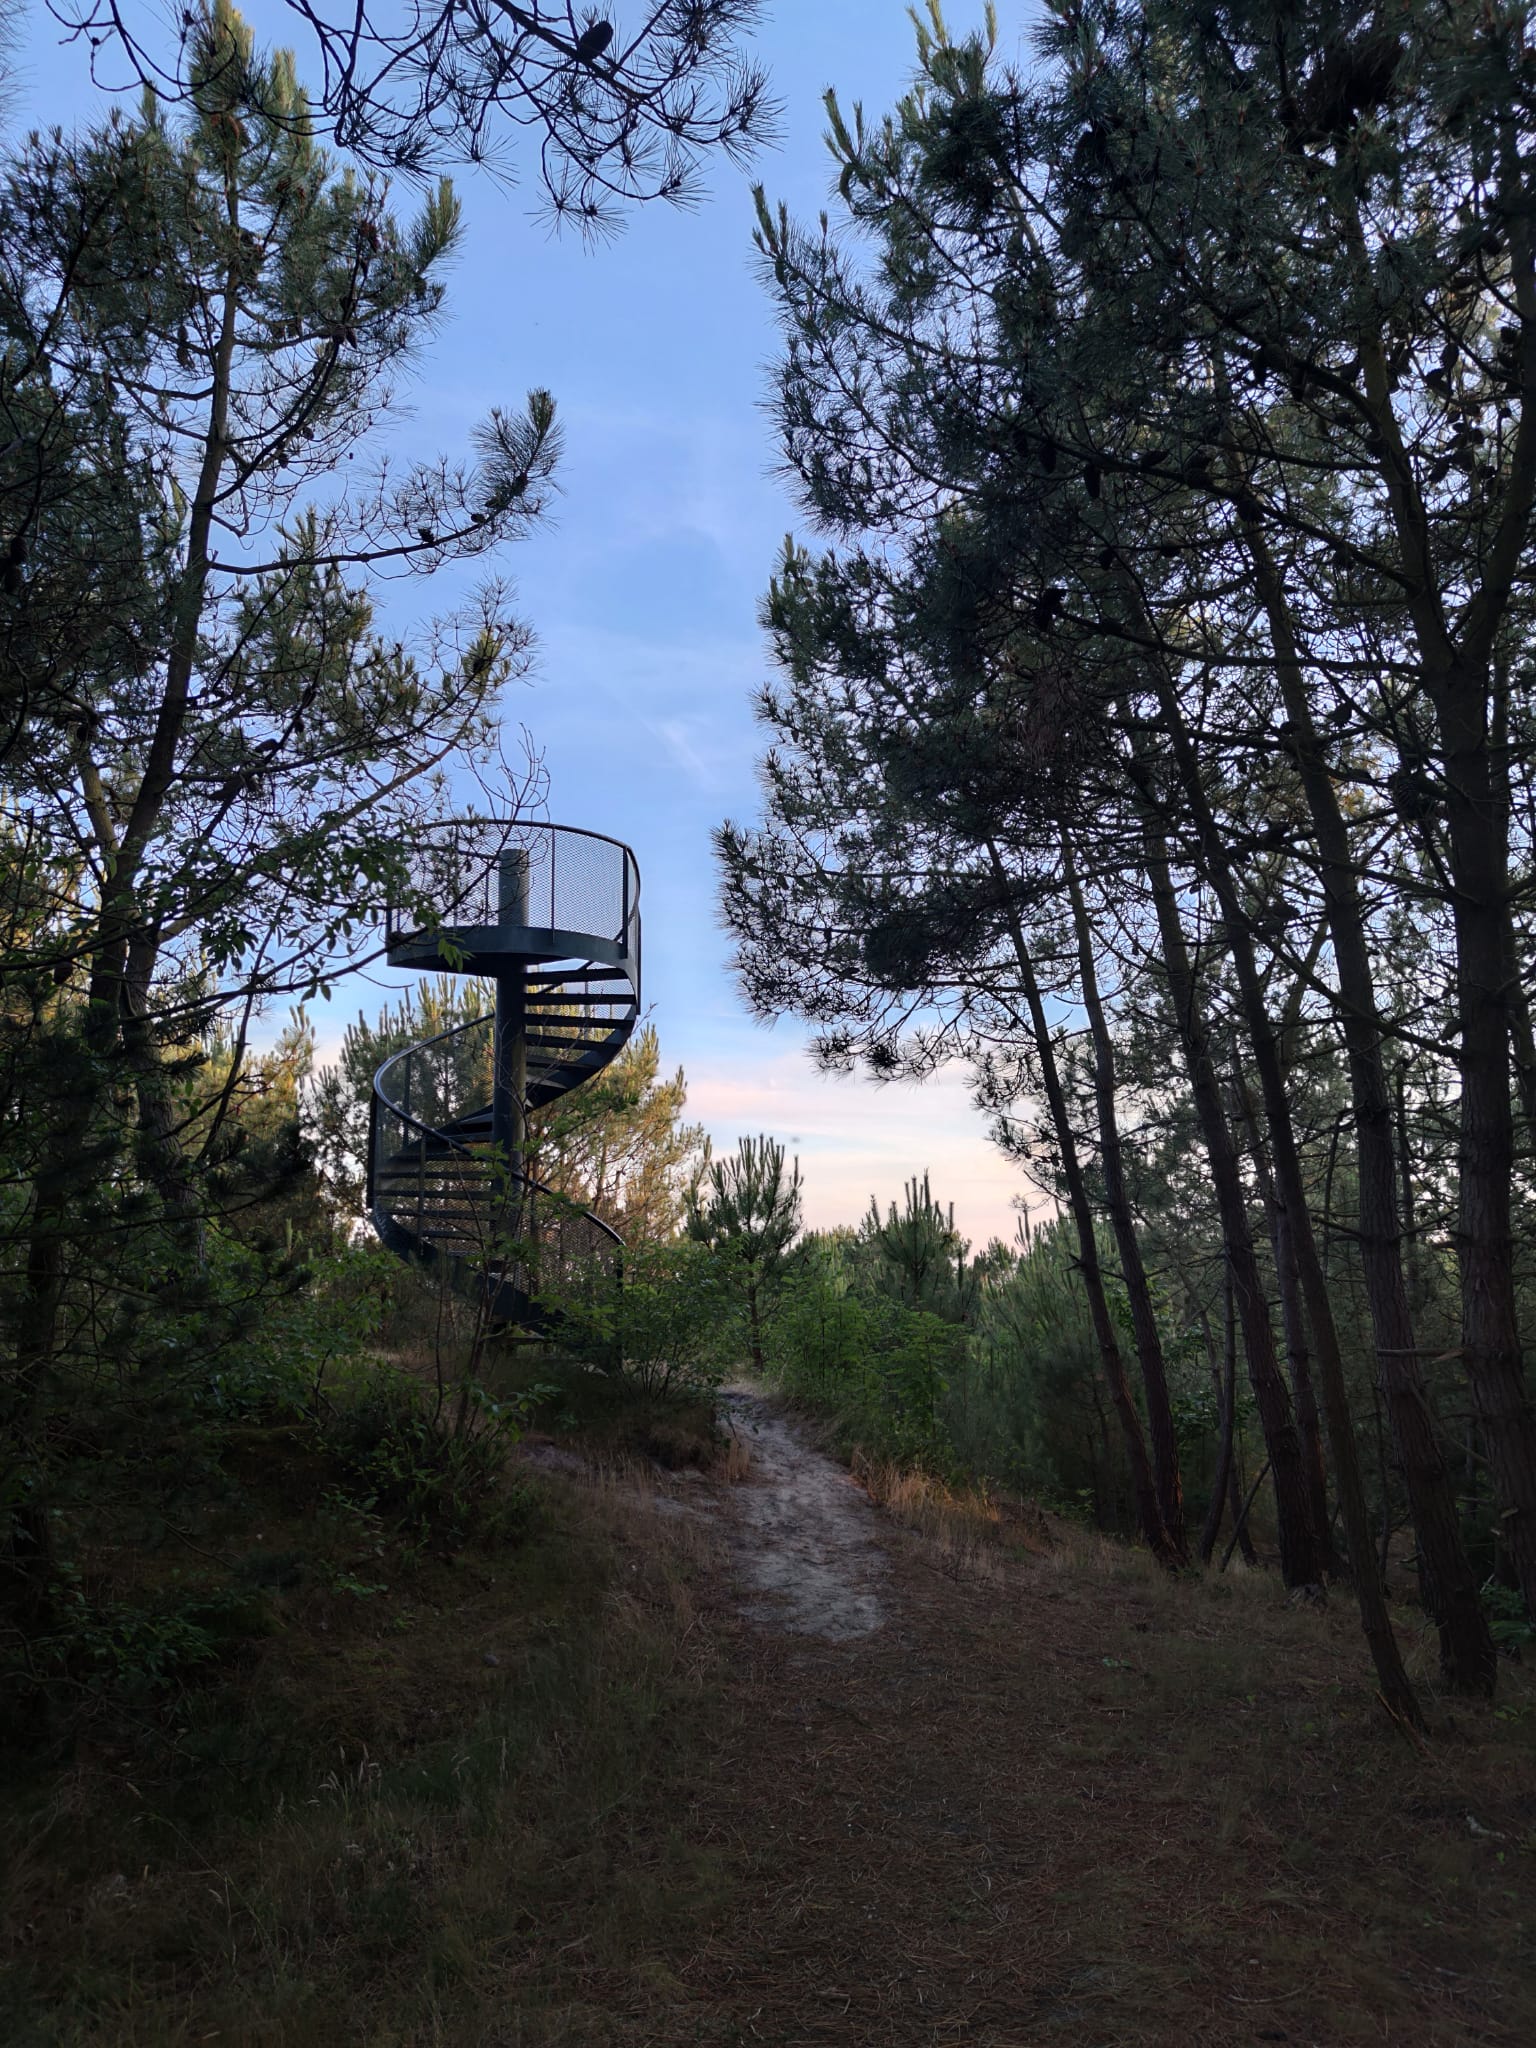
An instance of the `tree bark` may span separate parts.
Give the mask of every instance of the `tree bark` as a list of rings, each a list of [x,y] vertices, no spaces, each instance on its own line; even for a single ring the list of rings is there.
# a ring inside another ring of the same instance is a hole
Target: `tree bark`
[[[1218,1454],[1210,1502],[1199,1545],[1199,1556],[1202,1564],[1209,1565],[1219,1535],[1226,1499],[1234,1468],[1235,1427],[1236,1314],[1229,1268],[1223,1275],[1224,1316],[1224,1347],[1221,1361],[1211,1360],[1218,1405]]]
[[[1392,1113],[1369,943],[1349,834],[1316,730],[1300,652],[1279,572],[1260,531],[1250,524],[1245,530],[1277,660],[1277,673],[1291,729],[1291,747],[1316,838],[1336,966],[1357,1140],[1361,1268],[1372,1319],[1377,1371],[1415,1531],[1425,1601],[1438,1630],[1442,1672],[1453,1689],[1477,1695],[1492,1692],[1498,1663],[1457,1518],[1454,1485],[1438,1438],[1420,1366],[1405,1274]]]
[[[1513,1264],[1511,1196],[1515,1151],[1511,1085],[1511,992],[1518,980],[1511,943],[1507,765],[1498,752],[1499,678],[1493,662],[1528,545],[1536,492],[1536,252],[1525,204],[1528,171],[1514,139],[1500,136],[1500,163],[1513,247],[1511,283],[1518,312],[1522,402],[1492,545],[1480,561],[1453,633],[1443,592],[1462,575],[1443,566],[1397,415],[1385,334],[1370,334],[1361,351],[1366,390],[1382,446],[1380,471],[1402,556],[1404,597],[1418,646],[1422,689],[1434,712],[1442,764],[1459,1029],[1458,1244],[1462,1317],[1462,1362],[1486,1447],[1500,1523],[1528,1612],[1536,1617],[1536,1417],[1524,1373]],[[1372,260],[1364,224],[1354,215],[1343,223],[1365,278]]]
[[[1117,1078],[1114,1048],[1099,990],[1091,931],[1069,834],[1063,828],[1060,839],[1064,872],[1076,930],[1080,982],[1094,1048],[1095,1096],[1106,1207],[1114,1233],[1128,1297],[1148,1419],[1160,1509],[1170,1545],[1182,1563],[1188,1555],[1177,1439],[1172,1415],[1166,1367],[1156,1315],[1125,1180],[1123,1152],[1116,1103]]]
[[[1270,1161],[1241,1067],[1234,1062],[1234,1097],[1248,1135],[1274,1255],[1288,1370],[1302,1439],[1313,1520],[1317,1529],[1325,1568],[1334,1572],[1337,1563],[1331,1542],[1329,1497],[1321,1421],[1311,1369],[1299,1268],[1286,1209],[1277,1198]]]
[[[1120,1425],[1136,1503],[1138,1524],[1152,1554],[1172,1566],[1182,1561],[1166,1530],[1140,1418],[1136,1409],[1106,1297],[1098,1255],[1095,1225],[1044,1004],[1010,882],[995,841],[986,842],[1002,912],[1007,924],[1039,1060],[1048,1108],[1057,1139],[1078,1243],[1078,1259],[1105,1378]]]
[[[1393,1711],[1419,1726],[1423,1717],[1401,1659],[1376,1562],[1358,1452],[1331,1303],[1317,1250],[1274,1027],[1266,1006],[1256,960],[1252,927],[1205,791],[1183,709],[1165,674],[1155,674],[1160,706],[1200,851],[1201,865],[1222,910],[1260,1086],[1272,1153],[1277,1200],[1286,1209],[1317,1359],[1335,1480],[1352,1566],[1357,1602],[1385,1700]],[[1314,1533],[1319,1564],[1322,1558],[1322,1539]]]
[[[1516,975],[1509,948],[1507,839],[1498,824],[1501,808],[1484,727],[1482,690],[1459,676],[1438,693],[1446,773],[1446,814],[1455,888],[1453,901],[1460,1042],[1459,1208],[1457,1233],[1462,1295],[1462,1356],[1494,1486],[1502,1537],[1529,1612],[1536,1617],[1536,1416],[1524,1370],[1514,1278],[1511,1191],[1516,1158],[1510,1078],[1510,998]]]
[[[205,1263],[206,1219],[180,1135],[174,1099],[150,1018],[149,980],[156,948],[153,942],[131,948],[122,991],[121,1040],[126,1061],[133,1073],[138,1110],[143,1167],[160,1197],[170,1238],[179,1255],[199,1272]]]
[[[1268,1305],[1254,1249],[1244,1193],[1183,930],[1164,834],[1149,801],[1143,820],[1144,858],[1159,928],[1165,972],[1214,1186],[1229,1271],[1274,1487],[1283,1579],[1289,1587],[1319,1582],[1322,1555],[1311,1515],[1301,1442],[1288,1389],[1280,1368]]]

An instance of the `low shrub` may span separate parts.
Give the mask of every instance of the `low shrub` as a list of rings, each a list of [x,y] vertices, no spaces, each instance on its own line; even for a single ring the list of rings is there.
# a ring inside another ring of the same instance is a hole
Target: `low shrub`
[[[477,1381],[462,1382],[450,1401],[435,1399],[406,1375],[374,1369],[352,1395],[334,1406],[316,1425],[322,1445],[337,1466],[345,1497],[357,1508],[380,1515],[398,1541],[417,1545],[510,1533],[519,1509],[518,1496],[506,1487],[507,1456],[522,1434],[529,1404],[527,1395],[494,1400]]]
[[[554,1320],[560,1347],[573,1358],[622,1376],[643,1395],[666,1399],[704,1393],[719,1385],[730,1365],[734,1301],[726,1256],[701,1243],[687,1240],[670,1243],[641,1243],[625,1254],[621,1285],[594,1292],[574,1287],[547,1292],[543,1304]]]
[[[944,1411],[950,1379],[965,1366],[966,1330],[925,1308],[911,1308],[884,1295],[855,1293],[832,1274],[813,1268],[802,1273],[787,1291],[774,1324],[769,1360],[770,1373],[786,1392],[832,1414],[849,1448],[856,1443],[870,1454],[935,1471],[948,1469],[953,1460]]]

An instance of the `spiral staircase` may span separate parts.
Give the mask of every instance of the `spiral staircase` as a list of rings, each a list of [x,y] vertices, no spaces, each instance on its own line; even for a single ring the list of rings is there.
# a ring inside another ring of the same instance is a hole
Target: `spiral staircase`
[[[627,1044],[639,1012],[641,961],[638,867],[631,849],[610,838],[571,827],[470,818],[436,827],[408,855],[386,919],[386,956],[394,967],[480,976],[495,986],[494,1011],[404,1049],[379,1066],[372,1089],[367,1194],[372,1223],[381,1241],[398,1256],[437,1268],[453,1288],[476,1299],[492,1323],[541,1331],[551,1322],[548,1297],[618,1284],[623,1242],[610,1226],[530,1176],[527,1170],[527,1116],[600,1074]]]

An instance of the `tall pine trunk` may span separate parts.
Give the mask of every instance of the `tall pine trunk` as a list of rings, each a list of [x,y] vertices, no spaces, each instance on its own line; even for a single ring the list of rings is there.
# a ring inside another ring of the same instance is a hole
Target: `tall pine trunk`
[[[1160,1507],[1170,1545],[1182,1562],[1188,1558],[1179,1456],[1160,1333],[1125,1180],[1123,1150],[1116,1103],[1117,1079],[1114,1049],[1099,989],[1091,930],[1069,833],[1063,828],[1060,838],[1064,875],[1072,908],[1077,944],[1080,983],[1094,1049],[1095,1098],[1105,1199],[1126,1286],[1146,1406]]]
[[[1269,1157],[1242,1070],[1234,1059],[1233,1096],[1247,1134],[1260,1194],[1271,1236],[1288,1369],[1303,1445],[1314,1524],[1318,1531],[1325,1567],[1332,1572],[1336,1567],[1329,1527],[1331,1521],[1321,1419],[1312,1375],[1300,1272],[1286,1209],[1277,1196]]]
[[[1179,911],[1167,847],[1160,824],[1149,808],[1144,817],[1144,858],[1157,920],[1168,987],[1214,1188],[1226,1257],[1260,1423],[1271,1467],[1283,1577],[1289,1587],[1318,1583],[1322,1575],[1321,1551],[1312,1518],[1301,1441],[1288,1388],[1281,1370],[1268,1305],[1253,1242],[1246,1201]]]
[[[1261,533],[1251,523],[1245,530],[1277,660],[1277,673],[1291,730],[1291,747],[1316,840],[1336,968],[1356,1134],[1359,1189],[1358,1242],[1373,1331],[1377,1375],[1413,1522],[1425,1603],[1437,1627],[1442,1671],[1452,1689],[1473,1694],[1492,1692],[1497,1668],[1496,1656],[1459,1523],[1453,1481],[1439,1441],[1420,1365],[1403,1257],[1403,1216],[1398,1197],[1400,1171],[1408,1194],[1408,1161],[1395,1156],[1392,1097],[1386,1070],[1369,941],[1349,833],[1316,731],[1299,648],[1279,572]]]
[[[1153,1555],[1172,1566],[1183,1561],[1165,1526],[1145,1438],[1124,1365],[1107,1300],[1098,1255],[1095,1223],[1046,1012],[1010,882],[995,842],[988,840],[987,850],[1014,953],[1061,1161],[1078,1244],[1078,1259],[1104,1375],[1119,1422],[1135,1497],[1138,1526]]]
[[[1235,1432],[1237,1331],[1234,1297],[1229,1266],[1223,1274],[1223,1352],[1220,1362],[1211,1357],[1212,1375],[1217,1398],[1218,1420],[1218,1454],[1209,1505],[1199,1544],[1200,1563],[1209,1565],[1220,1531],[1228,1492],[1235,1475]]]
[[[1484,694],[1468,680],[1455,678],[1438,693],[1447,785],[1445,803],[1453,879],[1460,1080],[1458,1249],[1461,1280],[1463,1362],[1491,1473],[1505,1546],[1529,1612],[1536,1616],[1536,1417],[1523,1367],[1513,1265],[1512,1191],[1515,1145],[1511,1082],[1510,1001],[1517,970],[1509,948],[1507,839],[1500,822],[1503,810],[1485,730]]]
[[[1156,672],[1159,704],[1198,844],[1202,869],[1222,909],[1247,1032],[1258,1076],[1272,1156],[1277,1199],[1285,1209],[1317,1361],[1337,1493],[1350,1554],[1357,1604],[1385,1699],[1392,1711],[1416,1725],[1423,1717],[1401,1659],[1374,1550],[1358,1450],[1332,1306],[1316,1244],[1274,1026],[1269,1015],[1256,960],[1253,929],[1202,781],[1194,745],[1179,702],[1165,674]]]

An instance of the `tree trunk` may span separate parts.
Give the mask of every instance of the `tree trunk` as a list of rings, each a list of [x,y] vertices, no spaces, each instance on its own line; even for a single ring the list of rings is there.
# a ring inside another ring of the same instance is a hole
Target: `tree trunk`
[[[1234,1294],[1229,1269],[1223,1276],[1224,1314],[1224,1347],[1222,1361],[1212,1361],[1218,1408],[1218,1455],[1210,1503],[1199,1546],[1201,1564],[1209,1565],[1220,1530],[1227,1493],[1234,1473],[1235,1421],[1236,1323]]]
[[[1352,1565],[1357,1602],[1385,1700],[1391,1710],[1418,1726],[1423,1716],[1401,1660],[1375,1559],[1358,1451],[1331,1302],[1318,1256],[1276,1039],[1257,966],[1252,927],[1205,791],[1183,710],[1165,676],[1157,672],[1159,701],[1200,849],[1201,865],[1223,911],[1249,1039],[1259,1079],[1272,1152],[1277,1199],[1287,1214],[1316,1354],[1335,1480]],[[1319,1564],[1322,1537],[1316,1537]]]
[[[1299,1268],[1287,1211],[1277,1198],[1269,1159],[1241,1067],[1234,1062],[1234,1097],[1248,1136],[1274,1255],[1288,1370],[1302,1439],[1312,1513],[1326,1570],[1333,1572],[1337,1565],[1331,1539],[1327,1473],[1320,1416],[1311,1369]]]
[[[214,514],[228,454],[229,392],[237,335],[239,269],[232,266],[223,283],[221,322],[197,483],[188,510],[186,556],[174,591],[170,640],[153,734],[120,838],[108,813],[88,802],[99,775],[87,775],[88,814],[93,816],[107,877],[97,912],[83,1040],[90,1055],[83,1080],[58,1119],[53,1156],[34,1179],[26,1286],[19,1322],[15,1377],[22,1402],[32,1401],[54,1350],[63,1285],[63,1255],[84,1147],[106,1092],[110,1057],[118,1045],[130,945],[147,931],[136,895],[140,873],[174,780],[177,753],[188,711],[208,574]],[[153,973],[153,953],[139,970]]]
[[[1510,904],[1506,899],[1506,956],[1509,966],[1508,1017],[1515,1084],[1523,1130],[1519,1135],[1519,1156],[1529,1159],[1536,1154],[1536,1037],[1522,971],[1522,945]],[[1492,734],[1496,786],[1502,809],[1499,828],[1507,849],[1510,838],[1513,810],[1510,770],[1510,664],[1506,647],[1495,650]]]
[[[1253,1547],[1247,1533],[1247,1524],[1253,1505],[1268,1469],[1267,1464],[1241,1501],[1233,1496],[1234,1530],[1221,1560],[1221,1570],[1225,1571],[1236,1548],[1242,1544],[1246,1562],[1253,1562]]]
[[[192,1269],[200,1271],[205,1263],[206,1218],[181,1139],[176,1107],[149,1014],[149,983],[155,948],[151,945],[131,948],[124,982],[120,1026],[123,1051],[133,1075],[139,1118],[141,1159],[145,1173],[160,1196],[172,1245]],[[141,968],[140,953],[148,955]]]
[[[1126,1286],[1146,1404],[1160,1509],[1170,1545],[1182,1563],[1188,1556],[1178,1449],[1160,1333],[1125,1181],[1123,1153],[1116,1104],[1117,1077],[1114,1050],[1098,985],[1092,935],[1069,836],[1064,828],[1061,835],[1063,867],[1075,923],[1081,987],[1094,1047],[1095,1096],[1106,1203]]]
[[[81,1229],[76,1212],[82,1190],[105,1166],[117,1143],[103,1141],[93,1129],[105,1090],[102,1078],[115,1036],[121,954],[96,959],[74,1069],[53,1091],[55,1110],[47,1121],[42,1155],[32,1174],[32,1211],[27,1227],[25,1278],[18,1307],[15,1352],[0,1386],[0,1431],[5,1459],[26,1484],[8,1516],[10,1533],[0,1560],[10,1581],[9,1595],[24,1628],[43,1625],[50,1611],[52,1571],[50,1504],[42,1449],[66,1277],[66,1250]]]
[[[1463,1363],[1482,1435],[1500,1516],[1500,1531],[1529,1613],[1536,1617],[1536,1418],[1524,1372],[1514,1280],[1511,1196],[1515,1151],[1510,1078],[1510,993],[1517,975],[1509,953],[1508,856],[1479,688],[1457,677],[1438,694],[1446,773],[1446,815],[1455,889],[1453,900],[1460,1043],[1460,1090],[1458,1247],[1461,1279]]]
[[[1477,1695],[1492,1692],[1498,1663],[1457,1519],[1454,1489],[1436,1431],[1420,1366],[1405,1275],[1390,1092],[1383,1054],[1370,949],[1348,830],[1315,728],[1300,653],[1276,565],[1259,531],[1245,528],[1277,658],[1277,672],[1292,732],[1292,749],[1317,841],[1337,972],[1356,1130],[1359,1183],[1359,1238],[1364,1282],[1372,1319],[1377,1370],[1412,1517],[1427,1608],[1438,1628],[1442,1672],[1453,1689]],[[1360,1549],[1346,1519],[1352,1555]]]
[[[1510,1014],[1515,1080],[1524,1126],[1523,1157],[1529,1159],[1536,1155],[1536,1033],[1533,1028],[1529,998],[1520,977],[1517,933],[1512,930],[1508,942],[1510,952],[1515,961],[1515,976],[1510,993]]]
[[[1149,807],[1144,819],[1145,861],[1159,927],[1165,971],[1214,1186],[1230,1277],[1274,1486],[1283,1578],[1289,1587],[1319,1582],[1322,1555],[1311,1515],[1301,1442],[1288,1390],[1280,1368],[1268,1306],[1255,1252],[1237,1161],[1196,988],[1161,826]]]
[[[1042,1074],[1047,1104],[1057,1139],[1078,1245],[1079,1264],[1105,1378],[1118,1418],[1129,1465],[1139,1527],[1153,1555],[1173,1566],[1181,1561],[1164,1524],[1147,1447],[1110,1314],[1099,1263],[1094,1220],[1046,1013],[1007,874],[994,841],[986,843],[999,895],[999,906],[1007,922]]]

